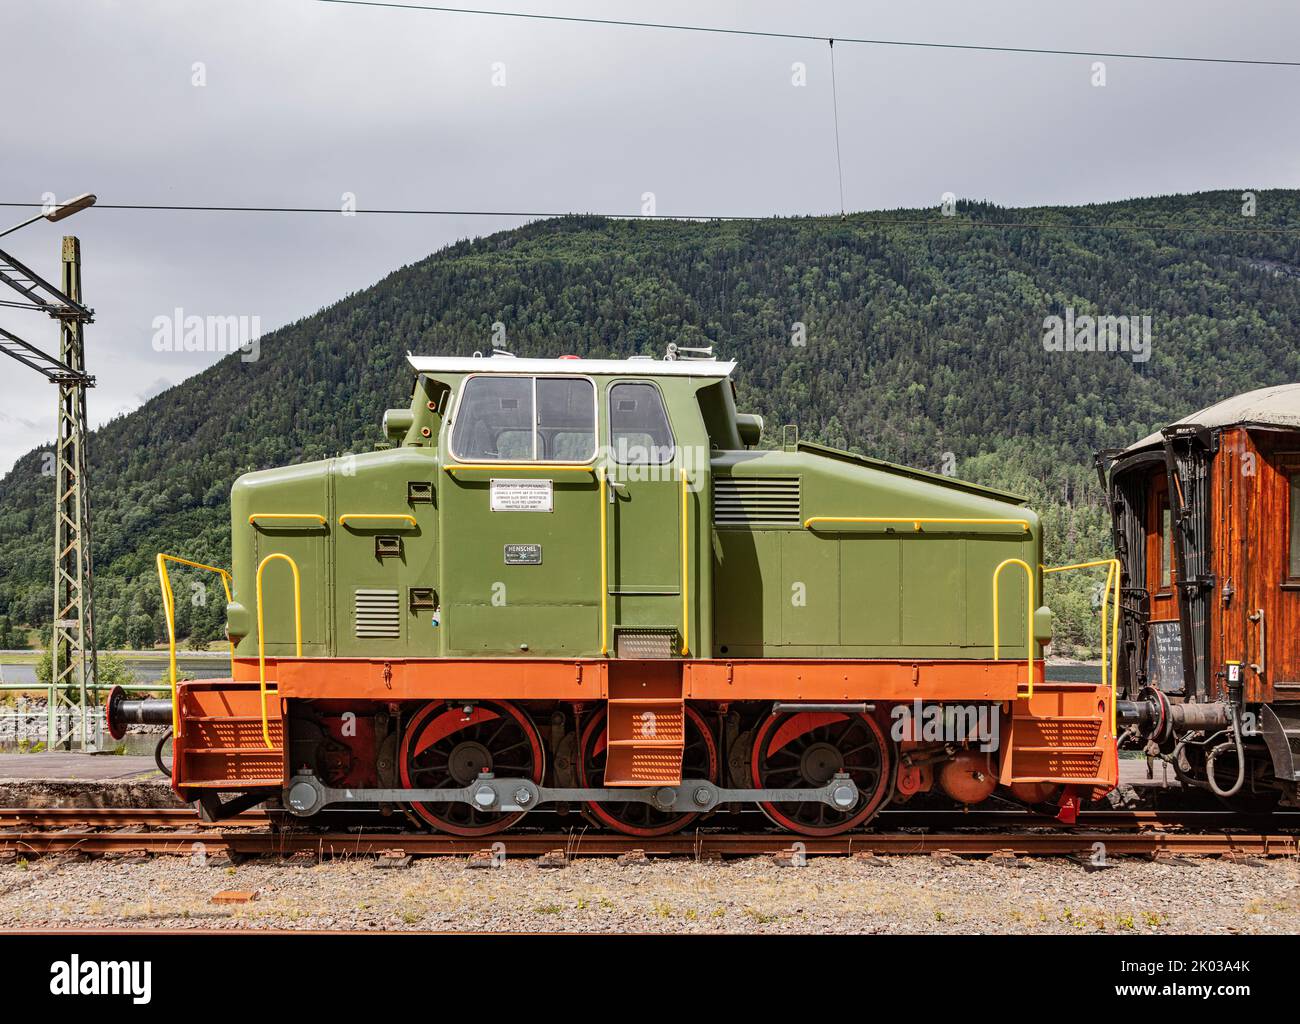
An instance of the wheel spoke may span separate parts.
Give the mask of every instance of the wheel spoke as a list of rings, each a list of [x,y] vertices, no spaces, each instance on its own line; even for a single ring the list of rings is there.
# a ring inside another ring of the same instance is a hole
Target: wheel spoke
[[[815,835],[832,835],[862,824],[875,812],[885,795],[884,778],[888,755],[884,734],[870,717],[857,713],[833,722],[820,721],[796,736],[783,741],[781,751],[771,750],[771,743],[786,731],[802,712],[790,712],[767,721],[759,729],[752,755],[753,782],[763,788],[810,788],[826,784],[833,772],[846,772],[858,787],[859,797],[853,808],[844,812],[822,802],[789,802],[761,803],[763,810],[778,824],[795,831]]]
[[[668,835],[684,827],[699,816],[697,812],[663,811],[651,804],[638,801],[609,801],[604,803],[586,803],[586,813],[603,826],[628,834],[643,836]],[[718,767],[716,748],[704,722],[694,710],[687,709],[682,764],[682,778],[703,778],[716,782]],[[581,781],[583,785],[597,787],[603,783],[606,760],[607,716],[603,710],[583,725],[580,744]]]
[[[411,786],[418,777],[422,788],[457,789],[472,782],[479,770],[505,771],[508,777],[521,777],[541,781],[541,738],[528,715],[506,702],[490,701],[480,703],[479,708],[492,714],[487,721],[463,722],[416,755],[421,736],[445,721],[444,714],[455,712],[425,710],[415,714],[402,739],[399,755],[404,780]],[[415,814],[437,829],[463,835],[486,835],[509,827],[523,816],[520,812],[481,811],[475,806],[458,801],[424,801],[410,805]]]

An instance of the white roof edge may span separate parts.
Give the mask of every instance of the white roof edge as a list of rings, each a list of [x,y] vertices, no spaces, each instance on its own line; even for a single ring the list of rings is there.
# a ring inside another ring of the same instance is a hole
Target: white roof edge
[[[724,377],[729,376],[736,365],[734,361],[680,359],[672,361],[646,358],[622,359],[586,359],[491,357],[449,357],[417,356],[408,352],[407,360],[416,373],[501,373],[512,374],[561,373],[565,374]]]

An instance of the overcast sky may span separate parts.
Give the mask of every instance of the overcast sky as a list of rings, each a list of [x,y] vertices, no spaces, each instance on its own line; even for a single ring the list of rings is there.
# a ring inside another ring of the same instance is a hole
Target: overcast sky
[[[660,214],[796,214],[838,212],[828,48],[824,43],[346,6],[302,0],[3,0],[0,7],[0,87],[8,101],[0,157],[0,202],[38,202],[93,190],[102,202],[339,207],[347,191],[366,207],[636,213],[652,191]],[[1296,187],[1300,179],[1300,69],[1107,59],[1105,88],[1092,86],[1092,58],[841,44],[835,47],[845,199],[849,210],[936,205],[944,192],[1011,205],[1068,204],[1223,188]],[[97,208],[57,225],[41,221],[1,240],[0,247],[57,282],[59,239],[66,229],[82,239],[85,299],[98,315],[87,331],[91,420],[100,424],[202,369],[220,355],[156,352],[151,342],[159,315],[259,316],[263,333],[300,318],[455,240],[518,225],[520,218],[113,211]],[[493,1],[495,9],[876,38],[1295,60],[1300,8],[1283,0],[1162,0],[879,2]],[[7,359],[0,367],[0,471],[53,436],[55,391],[36,374]],[[56,351],[55,324],[37,313],[0,309],[0,326]],[[0,231],[33,212],[0,206]],[[791,84],[796,61],[806,66],[806,86]]]

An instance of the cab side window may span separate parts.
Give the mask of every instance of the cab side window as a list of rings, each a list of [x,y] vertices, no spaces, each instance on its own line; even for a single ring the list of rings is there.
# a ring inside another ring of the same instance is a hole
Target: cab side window
[[[659,390],[653,384],[632,382],[614,384],[609,391],[610,442],[614,461],[623,464],[665,464],[671,462],[675,453],[674,440]]]
[[[595,455],[595,422],[594,389],[590,381],[578,378],[538,378],[536,384],[537,417],[536,428],[538,444],[536,458],[545,461],[585,462]]]
[[[587,461],[595,455],[595,392],[591,381],[581,378],[540,378],[485,375],[469,378],[463,387],[451,439],[452,454],[461,461]]]

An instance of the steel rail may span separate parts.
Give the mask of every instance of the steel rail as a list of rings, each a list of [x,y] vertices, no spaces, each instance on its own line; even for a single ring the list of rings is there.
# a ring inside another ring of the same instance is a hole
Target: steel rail
[[[1252,815],[1224,810],[1179,810],[1081,811],[1075,826],[1064,826],[1053,818],[1024,811],[984,811],[895,809],[882,811],[873,822],[888,829],[923,828],[942,831],[1002,829],[1006,830],[1135,829],[1239,829],[1264,832],[1294,829],[1300,832],[1300,811]],[[0,808],[0,828],[42,829],[75,826],[108,828],[135,825],[166,828],[266,827],[274,823],[291,823],[297,820],[282,810],[251,810],[216,823],[203,823],[192,807],[136,808]],[[336,821],[349,815],[362,820],[378,813],[370,810],[347,810],[335,808],[321,812]],[[856,833],[857,838],[886,833]],[[386,819],[400,827],[402,819]],[[790,833],[791,841],[800,837]]]
[[[87,827],[118,827],[134,825],[171,828],[186,827],[219,828],[230,827],[268,826],[274,818],[263,812],[246,812],[217,823],[201,823],[196,811],[189,807],[141,808],[0,808],[0,827],[39,828],[61,828],[73,825]],[[273,816],[277,819],[283,816],[280,811]]]
[[[508,856],[537,856],[562,851],[566,857],[613,856],[641,850],[644,854],[696,857],[749,856],[790,852],[808,856],[893,855],[1036,856],[1095,856],[1100,848],[1107,859],[1120,856],[1171,856],[1300,857],[1297,835],[1263,833],[1054,831],[1026,833],[895,833],[846,835],[826,838],[775,834],[702,833],[650,838],[584,833],[509,833],[502,836],[469,838],[421,833],[360,833],[264,832],[241,829],[201,829],[154,832],[99,832],[68,829],[60,831],[17,831],[0,834],[0,851],[20,856],[59,854],[133,854],[190,855],[199,847],[208,855],[257,856],[372,857],[395,850],[414,856],[449,855],[470,856],[494,849]]]

